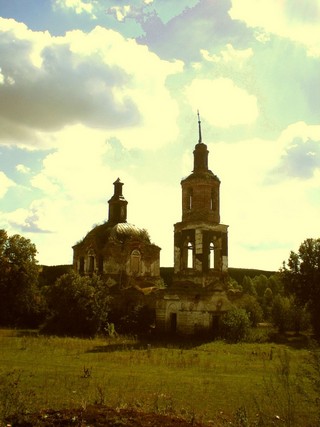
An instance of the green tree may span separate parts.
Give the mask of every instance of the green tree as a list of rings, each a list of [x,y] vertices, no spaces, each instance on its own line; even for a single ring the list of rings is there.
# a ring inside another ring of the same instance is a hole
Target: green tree
[[[223,338],[230,342],[236,342],[243,341],[248,335],[250,328],[250,321],[248,315],[244,309],[240,308],[235,308],[230,310],[222,317],[221,322],[221,333]]]
[[[43,311],[44,303],[38,288],[38,281],[39,269],[36,258],[36,246],[29,240],[17,234],[9,237],[5,230],[0,230],[0,322],[2,325],[19,326],[35,326],[41,317]]]
[[[271,275],[268,279],[268,288],[270,288],[271,289],[274,296],[278,294],[281,294],[281,296],[284,292],[284,287],[283,283],[281,279],[281,275],[278,273]]]
[[[251,295],[245,294],[237,301],[237,307],[245,310],[247,314],[251,324],[251,326],[256,327],[258,323],[262,321],[263,317],[263,312],[261,307],[259,303],[255,297]]]
[[[256,296],[257,294],[257,293],[252,280],[249,276],[244,276],[242,283],[242,286],[243,292],[249,295]]]
[[[320,239],[314,239],[308,238],[301,244],[297,253],[291,251],[287,264],[284,263],[281,273],[282,279],[284,283],[286,291],[295,295],[296,296],[296,300],[301,306],[308,305],[310,311],[312,324],[314,332],[317,338],[320,339]]]
[[[291,306],[289,297],[285,297],[278,295],[274,298],[271,314],[272,314],[272,318],[273,324],[277,327],[280,333],[284,333],[286,330],[290,329],[290,314]]]
[[[102,332],[107,325],[107,321],[110,302],[110,296],[107,287],[99,277],[95,275],[91,276],[82,276],[73,271],[71,271],[58,278],[54,285],[48,288],[47,297],[50,313],[43,328],[44,332],[60,334],[65,335],[92,336],[99,332]]]
[[[257,295],[262,299],[265,291],[268,286],[268,279],[265,275],[261,274],[262,275],[255,276],[253,280],[253,283],[256,290]]]

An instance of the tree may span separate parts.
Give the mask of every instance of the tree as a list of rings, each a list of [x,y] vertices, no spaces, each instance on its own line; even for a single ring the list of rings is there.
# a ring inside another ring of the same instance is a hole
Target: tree
[[[62,335],[92,336],[101,331],[107,326],[107,319],[109,310],[110,298],[107,286],[103,282],[98,276],[82,276],[71,270],[57,279],[54,285],[47,290],[47,297],[50,313],[43,328],[44,332],[54,333]]]
[[[274,296],[278,294],[283,294],[284,289],[283,288],[283,284],[281,279],[281,275],[278,273],[271,275],[268,279],[268,289],[269,287],[272,291],[273,295]]]
[[[244,293],[254,296],[258,295],[257,294],[257,293],[252,280],[249,276],[244,276],[242,283],[242,288]]]
[[[261,307],[259,303],[255,297],[251,295],[245,294],[238,300],[237,305],[237,307],[245,310],[247,314],[251,324],[251,326],[255,327],[259,324],[258,323],[262,321],[263,317],[263,312]]]
[[[253,280],[253,283],[256,290],[257,295],[262,299],[265,291],[268,286],[268,279],[265,275],[261,274],[262,275],[255,276]]]
[[[314,239],[308,238],[299,247],[298,253],[291,251],[287,265],[284,263],[281,273],[282,278],[287,292],[292,293],[296,296],[296,301],[303,305],[307,304],[309,308],[311,316],[311,321],[316,337],[320,340],[320,239]]]
[[[226,339],[227,341],[232,342],[238,342],[244,340],[247,336],[249,332],[250,328],[250,321],[248,316],[245,310],[240,308],[234,308],[225,313],[221,321],[221,329],[222,337]]]
[[[290,312],[291,306],[289,297],[284,297],[277,295],[274,299],[272,308],[271,312],[273,324],[277,327],[280,333],[283,333],[290,328]]]
[[[35,245],[29,240],[17,234],[9,237],[5,230],[0,230],[0,270],[1,274],[0,279],[0,324],[10,326],[35,326],[41,316],[43,304],[43,300],[38,288],[38,282],[39,268],[37,264],[36,255],[37,251]]]

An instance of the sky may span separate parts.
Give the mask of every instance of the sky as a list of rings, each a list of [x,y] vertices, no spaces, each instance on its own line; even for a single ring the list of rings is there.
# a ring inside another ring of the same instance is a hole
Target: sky
[[[9,235],[20,234],[36,244],[40,265],[72,264],[72,247],[96,225],[108,220],[108,201],[113,194],[113,182],[119,177],[124,184],[123,193],[128,203],[128,222],[148,230],[152,242],[161,247],[161,266],[173,266],[173,225],[181,220],[181,179],[193,171],[193,149],[198,140],[197,110],[200,111],[203,141],[209,149],[209,167],[220,179],[221,223],[229,225],[229,266],[277,271],[306,238],[319,238],[320,185],[320,0],[0,0],[0,225]]]

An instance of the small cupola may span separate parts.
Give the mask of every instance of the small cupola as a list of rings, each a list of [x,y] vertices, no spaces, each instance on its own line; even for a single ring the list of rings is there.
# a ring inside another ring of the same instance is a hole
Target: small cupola
[[[125,199],[122,193],[122,188],[124,184],[120,181],[120,177],[113,183],[114,187],[114,193],[110,200],[108,201],[109,205],[109,213],[108,222],[114,224],[121,223],[125,223],[127,220],[127,206],[128,202]]]

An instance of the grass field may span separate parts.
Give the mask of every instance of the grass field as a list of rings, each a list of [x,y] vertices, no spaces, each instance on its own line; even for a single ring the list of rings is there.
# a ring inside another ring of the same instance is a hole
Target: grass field
[[[1,329],[0,334],[0,420],[17,411],[37,411],[47,408],[58,409],[83,406],[96,403],[118,408],[133,407],[150,412],[178,414],[190,420],[194,419],[218,425],[227,425],[228,420],[237,418],[239,426],[256,425],[257,414],[266,421],[264,425],[317,426],[317,395],[313,385],[319,385],[319,373],[316,366],[310,363],[315,352],[308,349],[276,344],[227,344],[220,341],[202,344],[183,346],[176,344],[142,343],[133,338],[93,339],[46,337],[21,331]]]

